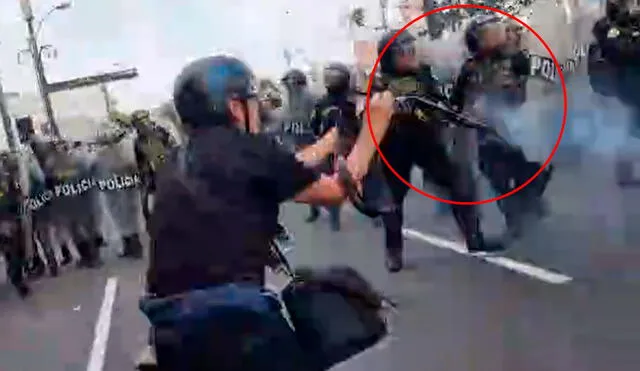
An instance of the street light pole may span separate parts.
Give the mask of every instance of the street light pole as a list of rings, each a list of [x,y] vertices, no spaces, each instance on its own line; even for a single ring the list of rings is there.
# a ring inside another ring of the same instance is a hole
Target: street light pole
[[[34,16],[30,0],[20,0],[21,8],[24,20],[27,26],[29,51],[32,58],[38,88],[49,124],[52,126],[53,133],[57,138],[61,138],[61,135],[55,119],[54,113],[48,90],[48,85],[45,74],[40,47],[38,45],[34,23]],[[69,5],[65,5],[63,8],[67,7]]]

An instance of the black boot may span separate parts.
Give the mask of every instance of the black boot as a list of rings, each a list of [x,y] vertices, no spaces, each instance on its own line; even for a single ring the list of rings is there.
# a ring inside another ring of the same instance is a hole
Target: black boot
[[[24,299],[31,295],[31,290],[29,286],[25,283],[22,283],[16,286],[17,291],[20,298]]]
[[[101,235],[99,235],[95,237],[94,241],[94,245],[99,248],[105,246],[105,244],[106,244],[103,236]]]
[[[506,250],[506,247],[503,241],[495,239],[485,239],[482,233],[478,233],[478,234],[468,239],[467,240],[467,249],[469,253],[487,253],[500,252]]]
[[[391,273],[397,273],[401,271],[404,266],[402,249],[385,249],[385,266],[387,270]]]
[[[66,266],[70,264],[73,260],[73,257],[71,253],[67,244],[62,244],[60,247],[62,257],[62,261],[60,262],[61,266]]]
[[[5,253],[6,269],[6,273],[9,280],[16,289],[19,296],[23,299],[30,295],[31,291],[28,285],[26,284],[24,270],[26,263],[24,258],[24,254],[18,251],[10,251]]]
[[[403,211],[402,207],[398,207],[398,209],[391,212],[385,213],[381,216],[385,231],[385,266],[390,273],[397,273],[403,269],[403,238],[402,233],[403,215]]]
[[[454,216],[462,233],[465,237],[468,253],[477,253],[486,252],[484,253],[504,251],[506,247],[502,240],[486,240],[480,228],[480,221],[477,215],[477,208],[473,206],[469,206],[453,205]]]
[[[87,241],[81,241],[76,244],[78,251],[80,255],[80,260],[77,265],[81,268],[98,268],[102,266],[102,262],[100,258],[99,251],[98,247]]]
[[[314,206],[310,206],[310,213],[308,217],[307,217],[305,221],[308,223],[311,223],[316,222],[320,215],[320,212],[319,208]]]
[[[44,263],[36,253],[34,253],[34,256],[28,261],[26,270],[29,277],[34,278],[39,278],[43,276],[45,272],[46,268]]]
[[[120,257],[124,258],[141,259],[143,256],[143,248],[138,235],[134,234],[132,235],[123,237],[122,241],[123,245],[123,251]]]

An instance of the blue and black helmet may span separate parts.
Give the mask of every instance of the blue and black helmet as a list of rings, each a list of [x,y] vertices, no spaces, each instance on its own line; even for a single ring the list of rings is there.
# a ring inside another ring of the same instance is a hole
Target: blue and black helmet
[[[218,55],[197,60],[187,65],[178,76],[175,81],[173,95],[174,105],[181,121],[192,128],[225,125],[230,124],[230,118],[227,106],[229,100],[237,100],[244,101],[258,96],[258,87],[254,74],[246,64],[238,59],[230,56]]]

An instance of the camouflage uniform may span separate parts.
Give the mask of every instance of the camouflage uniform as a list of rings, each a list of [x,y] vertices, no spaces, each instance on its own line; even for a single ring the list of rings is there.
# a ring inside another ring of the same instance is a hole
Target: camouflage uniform
[[[177,145],[169,132],[161,126],[153,122],[149,116],[149,112],[144,110],[137,110],[132,115],[132,123],[137,133],[137,135],[134,146],[136,162],[142,176],[144,184],[142,193],[143,212],[146,220],[150,217],[151,201],[151,197],[155,191],[155,176],[157,169],[161,166],[164,161],[169,149]]]
[[[27,264],[24,233],[23,232],[19,217],[21,211],[22,199],[19,183],[16,178],[17,172],[16,165],[9,156],[4,155],[2,159],[2,172],[0,175],[0,250],[3,254],[6,262],[7,275],[10,281],[16,288],[22,297],[26,296],[30,291],[25,282],[24,272]]]

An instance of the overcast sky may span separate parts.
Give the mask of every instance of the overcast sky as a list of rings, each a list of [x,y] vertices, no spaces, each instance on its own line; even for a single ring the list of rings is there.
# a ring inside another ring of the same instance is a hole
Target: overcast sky
[[[214,0],[74,0],[72,8],[54,13],[44,24],[40,37],[41,44],[54,44],[58,51],[58,59],[45,61],[49,81],[55,81],[115,69],[114,63],[124,67],[138,67],[141,76],[134,81],[113,84],[113,90],[126,106],[151,105],[168,98],[173,79],[181,67],[191,59],[211,54],[217,51],[227,51],[243,57],[258,73],[278,75],[285,67],[282,49],[300,47],[305,49],[311,59],[349,59],[350,55],[346,29],[340,27],[340,16],[346,14],[351,4],[366,5],[374,16],[378,0]],[[16,51],[25,47],[25,26],[20,17],[19,0],[1,0],[0,5],[0,72],[7,91],[35,91],[35,83],[30,63],[19,65],[16,58]],[[39,17],[60,1],[50,0],[33,0],[34,13]]]

